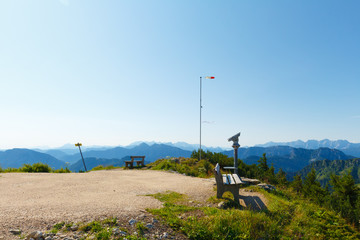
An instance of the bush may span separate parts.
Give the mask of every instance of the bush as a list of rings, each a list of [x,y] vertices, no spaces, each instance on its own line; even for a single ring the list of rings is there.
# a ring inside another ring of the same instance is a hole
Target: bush
[[[54,173],[71,173],[71,171],[66,167],[65,169],[63,168],[56,170],[51,171]]]
[[[185,174],[189,176],[199,177],[203,177],[204,178],[212,176],[212,170],[214,167],[210,162],[206,160],[202,160],[200,161],[196,159],[192,158],[183,158],[175,159],[177,158],[174,158],[170,159],[162,159],[158,160],[153,163],[149,164],[153,170],[169,170],[176,171],[180,173]]]
[[[28,164],[23,164],[23,166],[24,167],[20,168],[20,172],[37,172],[35,173],[44,172],[48,172],[48,173],[52,171],[52,170],[49,165],[41,163],[36,163],[32,165]]]
[[[37,173],[43,173],[41,172],[48,173],[70,173],[71,171],[67,168],[63,168],[56,170],[51,169],[51,168],[49,165],[41,163],[36,163],[32,165],[28,164],[23,164],[23,166],[19,168],[13,168],[1,169],[0,167],[0,172],[6,172],[4,173],[14,172],[18,172]]]

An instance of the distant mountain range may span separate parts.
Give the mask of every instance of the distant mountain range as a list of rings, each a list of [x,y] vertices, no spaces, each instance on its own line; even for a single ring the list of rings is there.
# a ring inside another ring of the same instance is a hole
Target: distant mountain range
[[[337,149],[343,151],[345,154],[350,155],[357,157],[360,157],[360,143],[352,143],[346,140],[334,140],[325,139],[321,140],[309,140],[305,142],[301,140],[294,141],[290,142],[270,142],[263,144],[255,145],[258,147],[284,146],[288,146],[296,148],[315,149],[322,148],[326,148]]]
[[[319,141],[311,140],[306,142],[300,141],[285,143],[268,143],[267,145],[276,145],[278,146],[240,148],[238,156],[242,160],[248,164],[257,164],[260,157],[266,152],[269,165],[273,164],[276,169],[282,168],[285,172],[295,172],[300,170],[315,161],[322,160],[341,160],[352,159],[354,155],[347,154],[333,147],[341,148],[347,151],[350,149],[355,149],[358,144],[350,143],[345,140],[332,141],[328,140]],[[85,162],[89,161],[89,169],[94,166],[101,165],[115,165],[122,166],[125,158],[131,155],[146,155],[145,161],[149,163],[161,158],[172,157],[190,157],[193,149],[198,146],[185,143],[172,143],[168,145],[151,142],[149,143],[138,142],[125,147],[108,147],[104,146],[83,148],[83,154],[85,158]],[[32,164],[38,162],[42,162],[47,164],[56,169],[63,167],[68,167],[75,171],[80,170],[83,166],[78,149],[74,147],[70,149],[65,146],[61,148],[43,150],[15,149],[0,151],[0,167],[5,168],[12,167],[17,168],[22,166],[22,164]],[[233,150],[221,152],[233,158]],[[288,144],[294,146],[279,146],[276,144]],[[318,148],[315,147],[327,145],[333,148],[322,147]],[[184,146],[185,150],[176,146]],[[222,150],[220,147],[216,150]]]
[[[349,156],[338,150],[326,148],[312,149],[297,148],[286,146],[275,146],[271,147],[261,147],[239,148],[238,153],[238,157],[247,164],[257,164],[260,157],[265,153],[268,160],[269,167],[272,163],[277,171],[280,168],[287,172],[295,172],[303,168],[313,162],[318,160],[322,160],[326,159],[330,160],[347,159],[354,158],[351,156]],[[225,151],[223,153],[231,157],[234,155],[233,151]]]
[[[179,148],[184,150],[191,151],[198,150],[199,148],[199,144],[191,144],[184,142],[178,142],[174,143],[170,142],[154,142],[156,141],[146,142],[139,141],[133,143],[128,146],[127,147],[127,148],[132,147],[139,145],[143,143],[146,143],[147,145],[162,144],[170,146]],[[202,145],[202,149],[205,151],[217,152],[221,152],[230,149],[229,147],[228,149],[217,147],[209,147]]]
[[[135,155],[146,155],[145,161],[152,162],[158,159],[168,157],[166,156],[177,157],[190,157],[191,153],[190,151],[185,150],[175,147],[170,146],[163,144],[157,144],[149,145],[145,143],[140,143],[142,144],[136,146],[132,148],[120,147],[116,147],[104,150],[91,150],[82,152],[85,158],[90,157],[111,159],[113,158],[120,159],[126,156]],[[78,151],[76,154],[60,156],[62,161],[67,162],[71,164],[81,159],[80,153]]]
[[[150,146],[144,143],[142,143],[132,148],[118,147],[100,150],[95,150],[83,151],[83,153],[88,170],[95,166],[102,165],[106,166],[111,165],[121,166],[124,164],[124,160],[129,158],[132,155],[145,155],[145,163],[149,163],[161,158],[172,157],[190,157],[191,151],[184,150],[179,148],[170,146],[163,144],[154,144]],[[62,167],[67,167],[71,170],[75,171],[82,170],[83,166],[82,160],[79,152],[70,155],[60,150],[47,150],[42,152],[26,149],[13,149],[0,152],[0,166],[5,169],[10,167],[14,168],[18,168],[25,164],[31,164],[39,162],[47,164],[54,169],[58,169]]]
[[[13,168],[18,168],[22,166],[24,164],[32,164],[40,162],[47,164],[52,167],[56,169],[58,169],[65,165],[64,161],[59,160],[54,157],[50,155],[27,149],[10,149],[12,150],[0,151],[0,166],[5,169],[10,167]]]
[[[89,158],[85,158],[84,161],[85,161],[87,170],[90,170],[97,166],[101,165],[105,167],[107,166],[111,166],[112,165],[116,167],[121,167],[125,166],[125,162],[124,161],[130,157],[125,157],[122,159],[111,159],[99,158],[91,157]],[[82,160],[80,160],[69,166],[69,169],[72,171],[78,172],[79,171],[85,171],[85,168],[83,164]]]

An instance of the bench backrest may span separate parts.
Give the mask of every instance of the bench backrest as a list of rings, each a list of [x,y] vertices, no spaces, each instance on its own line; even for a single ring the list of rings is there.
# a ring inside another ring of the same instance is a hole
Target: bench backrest
[[[220,165],[217,163],[214,169],[214,173],[216,181],[217,184],[221,184],[221,185],[223,184],[223,180],[222,175],[220,171]]]

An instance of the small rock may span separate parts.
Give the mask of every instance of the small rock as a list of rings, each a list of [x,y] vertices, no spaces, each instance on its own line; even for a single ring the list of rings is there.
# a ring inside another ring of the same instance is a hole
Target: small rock
[[[126,236],[128,234],[126,232],[122,231],[120,231],[120,235],[122,236]]]
[[[120,233],[120,229],[118,228],[114,228],[112,231],[114,235],[119,235]]]
[[[160,239],[164,239],[168,238],[168,234],[169,233],[165,232],[160,236]]]
[[[76,225],[72,225],[70,229],[72,230],[70,231],[77,231],[78,230],[78,226]]]
[[[44,239],[46,240],[52,240],[54,239],[50,236],[49,236]]]
[[[223,201],[218,204],[218,208],[223,209],[225,206],[225,202]]]
[[[135,219],[131,219],[129,222],[130,225],[132,225],[136,223],[137,221]]]
[[[39,240],[43,239],[43,233],[39,231],[35,231],[35,232],[30,233],[27,237],[26,239],[31,240],[31,239],[38,240]]]
[[[153,219],[153,223],[158,223],[158,220],[157,219]]]
[[[147,216],[145,214],[142,214],[137,217],[143,219]]]
[[[19,229],[11,229],[10,232],[11,233],[15,235],[20,235],[21,234],[21,230]]]
[[[150,229],[154,227],[152,224],[148,223],[147,225],[146,223],[146,228],[150,228]]]

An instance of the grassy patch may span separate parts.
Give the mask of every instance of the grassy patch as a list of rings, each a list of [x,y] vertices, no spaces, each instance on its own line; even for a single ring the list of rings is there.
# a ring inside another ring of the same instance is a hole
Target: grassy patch
[[[160,159],[154,162],[147,165],[149,167],[153,170],[164,170],[169,171],[169,170],[178,172],[190,176],[206,178],[212,176],[212,170],[214,166],[206,160],[202,160],[200,161],[196,159],[190,158],[173,158],[169,159]]]
[[[98,165],[100,166],[97,166],[91,169],[91,171],[107,170],[115,169],[120,168],[122,167],[116,167],[112,165],[108,166]]]
[[[173,203],[182,202],[186,200],[188,198],[184,195],[179,193],[168,191],[164,193],[162,193],[150,194],[146,196],[151,196],[158,200],[162,202]]]
[[[139,222],[136,224],[137,231],[138,229],[138,233],[141,237],[142,236],[144,235],[146,230],[148,230],[148,228],[143,224],[145,223]]]
[[[62,222],[55,224],[53,227],[50,232],[55,233],[55,234],[65,226],[65,222]]]
[[[148,230],[144,223],[138,222],[134,229],[129,225],[130,230],[122,227],[123,223],[119,222],[117,218],[107,218],[107,219],[95,221],[84,223],[80,222],[75,224],[71,222],[72,223],[61,222],[54,225],[50,232],[56,234],[60,232],[60,234],[69,232],[74,225],[78,226],[77,235],[80,237],[78,238],[83,240],[88,239],[104,240],[117,239],[140,240],[147,239],[143,236]],[[134,230],[137,230],[137,234],[133,233],[134,234],[128,233]],[[120,236],[119,231],[123,232],[125,234]]]
[[[283,192],[277,192],[269,193],[265,191],[259,190],[267,198],[270,203],[267,210],[256,212],[249,210],[241,210],[237,207],[231,206],[226,209],[220,209],[212,207],[191,207],[179,204],[177,198],[177,193],[169,192],[152,196],[164,202],[164,207],[160,209],[153,209],[147,210],[150,212],[161,217],[169,226],[178,231],[181,231],[191,239],[299,239],[356,239],[360,238],[360,234],[334,213],[315,205],[299,199],[293,198],[291,193]],[[219,201],[212,198],[208,201],[216,202]],[[226,201],[231,201],[230,197],[229,200],[221,200]]]

